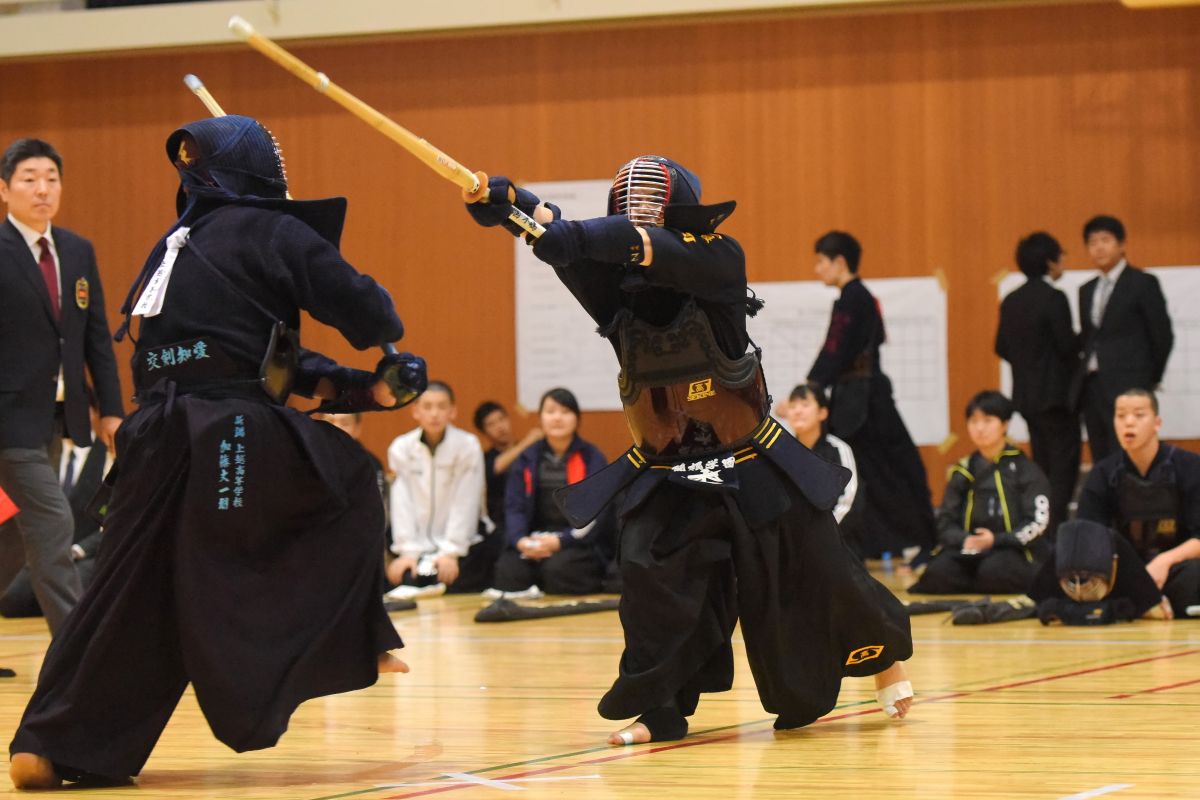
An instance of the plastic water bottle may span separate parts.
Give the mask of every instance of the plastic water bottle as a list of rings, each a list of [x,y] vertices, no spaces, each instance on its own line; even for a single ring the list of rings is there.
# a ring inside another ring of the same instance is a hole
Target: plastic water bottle
[[[892,555],[890,551],[884,551],[881,555],[881,567],[883,572],[887,574],[891,574],[894,568],[892,559]]]

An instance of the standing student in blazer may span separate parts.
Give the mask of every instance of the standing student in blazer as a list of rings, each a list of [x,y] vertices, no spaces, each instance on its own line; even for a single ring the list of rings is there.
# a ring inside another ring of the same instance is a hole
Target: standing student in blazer
[[[88,409],[86,367],[100,407],[97,436],[110,450],[124,411],[100,279],[92,246],[86,239],[52,224],[62,193],[62,159],[51,145],[39,139],[18,139],[6,151],[0,163],[0,197],[7,206],[7,218],[0,226],[0,486],[21,510],[7,534],[19,533],[35,594],[53,633],[79,598],[80,584],[71,553],[74,525],[71,508],[58,480],[58,455],[64,435],[80,446],[90,445],[92,433]],[[7,585],[23,564],[11,557],[0,564],[0,584]]]
[[[1125,257],[1126,229],[1116,217],[1101,215],[1086,222],[1083,233],[1089,256],[1102,275],[1082,285],[1079,294],[1084,366],[1076,395],[1080,399],[1093,461],[1098,461],[1116,450],[1113,427],[1114,400],[1130,387],[1153,391],[1161,382],[1173,343],[1173,334],[1164,296],[1157,278],[1128,264]]]
[[[1017,264],[1028,280],[1002,300],[994,352],[1010,364],[1012,371],[1012,404],[1027,422],[1033,459],[1050,481],[1050,532],[1065,520],[1079,471],[1081,444],[1079,413],[1069,398],[1070,382],[1080,367],[1080,340],[1073,327],[1067,296],[1053,285],[1063,274],[1061,245],[1053,236],[1039,230],[1020,240],[1016,253]]]

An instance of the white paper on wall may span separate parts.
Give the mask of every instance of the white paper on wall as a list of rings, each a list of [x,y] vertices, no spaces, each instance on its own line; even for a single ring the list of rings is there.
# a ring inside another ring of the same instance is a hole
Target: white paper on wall
[[[939,445],[949,433],[946,319],[946,296],[934,277],[912,278],[878,278],[863,281],[876,297],[883,312],[887,341],[881,350],[881,367],[891,379],[898,409],[916,444]],[[762,312],[748,323],[750,334],[764,350],[763,361],[768,383],[777,403],[785,401],[792,387],[806,377],[824,341],[833,304],[840,292],[815,281],[759,282],[750,285],[766,303]]]

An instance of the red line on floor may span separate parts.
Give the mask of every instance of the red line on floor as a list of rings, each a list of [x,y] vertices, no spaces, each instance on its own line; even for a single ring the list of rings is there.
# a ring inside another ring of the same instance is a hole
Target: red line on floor
[[[501,782],[535,776],[673,750],[727,741],[747,735],[741,731],[717,736],[682,741],[656,747],[619,752],[612,755],[527,771],[488,779]],[[955,699],[981,693],[996,691],[1047,682],[1150,662],[1192,655],[1200,653],[1200,648],[1179,652],[1130,660],[1102,666],[1078,670],[972,690],[967,690],[914,700],[914,704],[923,704]],[[447,786],[388,796],[382,800],[403,800],[467,788],[477,784],[455,783]],[[882,713],[881,709],[875,707],[823,717],[813,724],[823,723],[872,714]],[[753,731],[749,735],[762,735],[767,731]]]
[[[1149,694],[1195,684],[1200,683],[1200,679],[1195,679],[1187,681],[1160,686],[1134,692],[1115,695],[1109,697],[1106,699],[1126,699],[1141,694]]]

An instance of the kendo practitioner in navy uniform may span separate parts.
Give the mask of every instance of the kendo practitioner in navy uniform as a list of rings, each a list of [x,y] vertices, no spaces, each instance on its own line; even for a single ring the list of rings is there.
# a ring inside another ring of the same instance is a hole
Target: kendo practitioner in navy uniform
[[[189,681],[216,737],[237,752],[272,747],[287,728],[290,715],[306,699],[371,686],[381,671],[408,671],[388,650],[403,646],[381,603],[383,506],[369,460],[341,430],[283,405],[288,389],[327,400],[318,411],[341,412],[398,407],[424,388],[424,362],[408,355],[386,355],[375,374],[343,367],[316,353],[295,351],[301,310],[336,328],[358,349],[395,341],[404,331],[387,291],[343,260],[337,248],[346,207],[344,198],[304,202],[286,200],[286,172],[272,135],[253,118],[228,116],[193,122],[170,134],[166,153],[179,172],[178,220],[155,246],[122,311],[143,317],[132,363],[139,408],[118,430],[118,476],[108,507],[98,569],[92,586],[49,648],[39,681],[11,745],[11,772],[16,788],[53,788],[63,781],[124,782],[139,773]]]
[[[879,352],[887,337],[879,305],[857,274],[862,247],[848,232],[831,231],[816,241],[817,277],[827,285],[838,287],[842,292],[833,307],[826,339],[808,375],[808,379],[830,390],[829,430],[852,446],[866,495],[864,547],[869,558],[917,545],[928,552],[935,545],[936,527],[926,469],[896,406],[889,377],[882,370]]]
[[[1169,601],[1175,616],[1182,617],[1190,606],[1200,604],[1200,456],[1159,440],[1158,431],[1161,426],[1157,398],[1150,390],[1135,388],[1124,391],[1115,400],[1114,430],[1121,449],[1094,464],[1081,492],[1077,517],[1113,527],[1134,547],[1154,582]]]
[[[843,543],[831,512],[848,478],[846,471],[813,455],[769,416],[770,403],[757,350],[751,350],[745,319],[763,304],[748,296],[743,251],[735,239],[715,231],[736,204],[701,205],[698,177],[668,158],[646,155],[621,166],[609,195],[608,216],[578,221],[553,220],[557,211],[503,178],[492,178],[484,202],[469,203],[468,210],[481,225],[506,224],[509,203],[547,223],[545,233],[533,242],[534,255],[551,266],[612,344],[622,369],[617,383],[635,445],[606,468],[557,495],[573,526],[588,524],[615,496],[621,523],[619,565],[624,587],[619,610],[626,641],[618,678],[598,705],[603,718],[638,720],[608,738],[615,745],[683,738],[701,693],[729,690],[733,675],[732,633],[739,616],[760,698],[780,730],[807,725],[834,708],[843,676],[875,675],[881,702],[890,715],[904,716],[913,694],[901,663],[913,652],[907,613],[889,591],[872,579]]]

